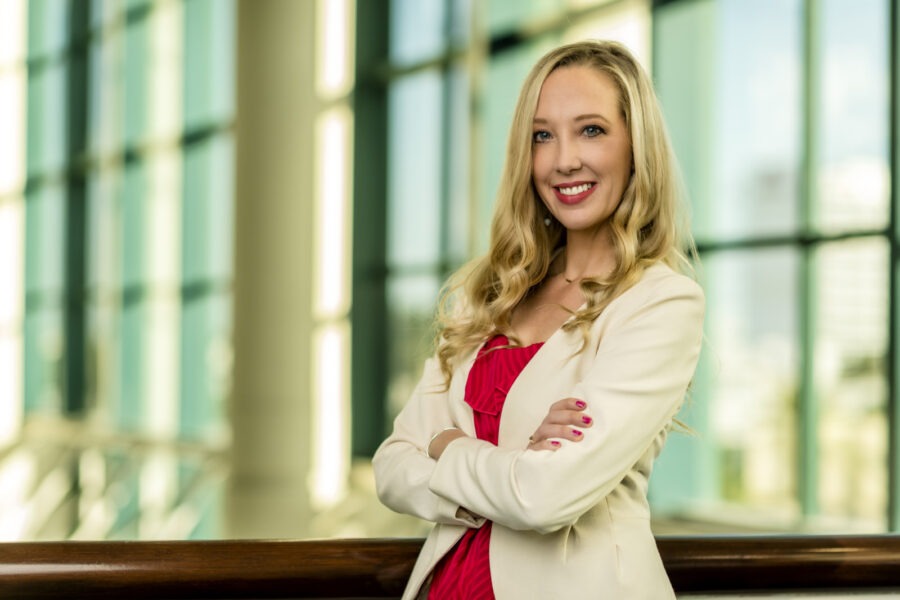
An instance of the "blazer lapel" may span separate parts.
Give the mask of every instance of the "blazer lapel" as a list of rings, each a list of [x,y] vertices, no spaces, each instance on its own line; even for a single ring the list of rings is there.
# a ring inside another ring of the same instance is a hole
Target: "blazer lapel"
[[[526,447],[528,439],[546,415],[549,407],[552,403],[566,397],[575,383],[570,373],[574,373],[575,354],[580,348],[582,337],[581,331],[565,331],[560,327],[543,345],[520,373],[511,387],[504,403],[499,430],[499,445],[505,447]]]

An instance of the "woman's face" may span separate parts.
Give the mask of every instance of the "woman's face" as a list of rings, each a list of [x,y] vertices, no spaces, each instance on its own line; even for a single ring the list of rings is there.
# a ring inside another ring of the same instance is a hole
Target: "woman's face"
[[[632,169],[632,157],[630,136],[620,109],[619,91],[610,76],[588,66],[567,66],[558,68],[547,77],[542,87],[533,124],[533,180],[536,190],[549,211],[569,232],[599,233],[608,226],[608,220],[617,207],[628,184]]]

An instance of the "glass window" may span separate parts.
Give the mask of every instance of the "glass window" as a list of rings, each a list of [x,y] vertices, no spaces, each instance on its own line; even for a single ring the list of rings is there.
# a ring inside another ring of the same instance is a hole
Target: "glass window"
[[[27,63],[8,65],[26,56],[7,45],[7,2],[0,11],[0,90],[4,90],[0,124],[12,113],[24,121],[27,144],[0,143],[0,275],[6,283],[16,269],[6,259],[20,262],[19,305],[0,291],[0,397],[6,398],[10,389],[25,418],[39,411],[55,417],[84,416],[115,429],[142,434],[221,439],[230,369],[230,286],[232,253],[234,73],[234,1],[167,2],[91,0],[88,31],[74,32],[68,2],[37,0],[25,3],[19,25],[27,34]],[[108,499],[107,513],[71,522],[59,517],[42,531],[45,535],[126,538],[146,534],[160,523],[142,512],[174,499],[176,461],[144,460],[93,448],[76,459],[86,464],[84,486],[72,502],[98,503],[104,485],[91,487],[105,468],[116,475],[121,497]],[[85,124],[88,134],[83,147],[72,147],[66,133]],[[83,374],[85,400],[65,388],[75,372]],[[10,108],[16,81],[20,81],[25,115]],[[20,533],[37,532],[51,516],[36,514]],[[18,419],[14,410],[3,405],[0,439],[6,439],[6,418]],[[44,478],[55,465],[36,460],[36,478]],[[84,252],[84,275],[74,260]],[[21,378],[8,377],[8,369],[21,369]],[[77,68],[87,56],[87,73]],[[26,173],[28,180],[24,201],[21,196]]]
[[[233,94],[235,73],[232,62],[218,58],[233,56],[236,50],[234,29],[235,5],[232,0],[192,0],[184,3],[184,64],[183,75],[184,97],[184,127],[188,129],[229,121],[235,110]]]
[[[482,108],[480,116],[481,127],[478,151],[483,158],[477,174],[481,183],[478,195],[479,202],[472,223],[472,233],[477,241],[476,254],[487,251],[491,218],[494,210],[494,203],[504,164],[510,123],[522,83],[533,64],[540,56],[555,45],[555,40],[546,36],[506,50],[492,57],[486,67],[486,84],[481,94],[480,101]]]
[[[486,4],[486,19],[488,30],[491,34],[500,33],[507,33],[518,28],[526,23],[535,23],[550,19],[564,11],[566,5],[556,0],[489,0]]]
[[[443,85],[441,73],[429,70],[400,79],[393,84],[389,93],[390,150],[388,190],[388,259],[391,266],[411,266],[434,265],[439,261],[442,242],[441,224],[443,136]]]
[[[880,237],[825,244],[816,253],[814,259],[814,332],[815,416],[818,422],[811,424],[817,437],[818,481],[818,509],[822,517],[854,520],[859,530],[883,531],[887,524],[887,494],[888,436],[886,407],[887,383],[888,301],[889,246],[885,239]]]
[[[888,14],[887,2],[762,2],[749,6],[736,0],[700,0],[667,3],[654,11],[656,80],[678,156],[684,167],[708,299],[707,346],[697,375],[693,406],[685,416],[705,438],[698,451],[676,442],[676,453],[660,461],[663,485],[655,488],[654,503],[688,506],[700,499],[752,511],[754,527],[881,531],[888,527],[888,465],[897,458],[888,456],[887,400],[892,379],[886,369],[889,335],[890,242],[884,234],[889,218]],[[683,473],[687,462],[707,474],[680,481],[666,469]]]
[[[889,202],[888,132],[890,128],[888,104],[888,4],[872,0],[856,3],[828,0],[819,4],[819,43],[815,73],[818,84],[813,91],[816,105],[813,135],[816,142],[813,150],[816,172],[814,178],[815,201],[812,205],[812,221],[819,230],[830,232],[849,231],[868,228],[879,229],[888,224]]]
[[[801,352],[799,304],[800,293],[798,277],[800,262],[796,249],[787,248],[711,254],[704,259],[703,280],[707,295],[707,345],[702,372],[707,378],[702,384],[704,393],[700,401],[708,403],[708,433],[716,447],[718,466],[716,475],[719,500],[757,508],[768,514],[766,518],[793,513],[797,509],[795,493],[797,444],[795,412],[798,394]]]
[[[44,63],[43,68],[29,70],[27,125],[28,136],[27,155],[27,172],[29,176],[63,171],[66,161],[66,150],[68,141],[66,133],[66,102],[60,100],[67,98],[66,71],[60,63]]]
[[[389,333],[391,340],[389,364],[390,375],[389,384],[389,414],[396,414],[406,403],[422,372],[423,363],[431,351],[431,326],[437,297],[442,281],[437,275],[411,275],[404,277],[396,277],[388,281],[387,295],[389,311]]]
[[[390,58],[392,63],[403,65],[432,59],[442,54],[447,49],[447,38],[448,20],[446,0],[390,0]]]

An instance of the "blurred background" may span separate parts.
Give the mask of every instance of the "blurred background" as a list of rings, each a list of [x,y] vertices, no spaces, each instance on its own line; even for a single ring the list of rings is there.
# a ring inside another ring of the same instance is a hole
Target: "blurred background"
[[[655,472],[651,492],[657,533],[900,531],[900,383],[898,376],[898,222],[896,193],[900,16],[888,0],[0,0],[0,540],[77,539],[173,539],[422,535],[426,526],[378,506],[368,461],[411,391],[430,348],[432,310],[441,281],[466,259],[483,252],[514,100],[529,66],[558,43],[589,37],[618,39],[628,45],[654,77],[686,181],[708,303],[705,350],[682,417],[695,433],[672,435]]]

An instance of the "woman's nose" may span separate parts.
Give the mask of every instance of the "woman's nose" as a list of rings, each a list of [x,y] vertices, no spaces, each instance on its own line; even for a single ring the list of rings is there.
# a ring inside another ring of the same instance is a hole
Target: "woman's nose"
[[[577,145],[571,142],[561,140],[558,144],[557,165],[557,170],[562,173],[570,173],[579,169],[582,165]]]

